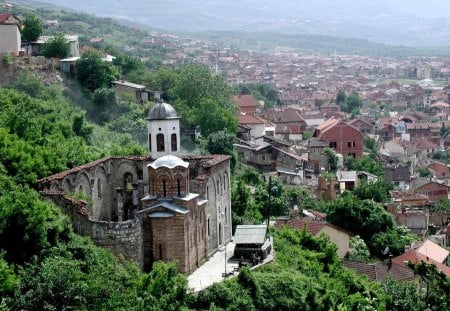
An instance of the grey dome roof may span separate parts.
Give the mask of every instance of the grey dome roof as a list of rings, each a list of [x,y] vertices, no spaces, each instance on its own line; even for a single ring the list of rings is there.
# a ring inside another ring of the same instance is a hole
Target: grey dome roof
[[[189,162],[184,161],[178,157],[173,155],[167,155],[159,158],[153,162],[147,165],[155,169],[157,169],[161,167],[165,167],[171,169],[176,168],[174,167],[180,166],[186,168],[189,166]]]
[[[159,102],[149,111],[147,120],[156,120],[171,119],[178,118],[177,113],[173,107],[172,106],[168,104],[163,102]]]

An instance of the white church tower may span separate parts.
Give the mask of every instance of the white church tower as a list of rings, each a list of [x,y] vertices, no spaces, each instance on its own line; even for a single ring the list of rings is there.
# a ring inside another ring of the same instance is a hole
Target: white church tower
[[[169,155],[173,155],[178,156],[180,149],[180,119],[177,115],[177,113],[171,105],[160,101],[149,111],[147,120],[148,134],[148,143],[149,153],[154,160],[162,156]]]

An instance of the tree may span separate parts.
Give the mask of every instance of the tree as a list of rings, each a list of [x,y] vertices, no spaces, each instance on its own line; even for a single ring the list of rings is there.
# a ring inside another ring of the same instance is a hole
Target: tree
[[[430,178],[432,175],[431,171],[426,167],[419,166],[415,168],[416,172],[418,173],[420,177],[426,178]]]
[[[234,169],[237,161],[237,157],[235,153],[233,144],[235,139],[233,135],[223,131],[219,131],[208,136],[207,148],[208,152],[212,154],[223,154],[232,156],[231,163],[231,168]]]
[[[31,15],[27,15],[23,23],[22,36],[22,40],[27,41],[33,41],[37,39],[42,34],[43,24],[41,20],[34,15],[30,14]]]
[[[385,232],[394,227],[393,217],[381,207],[371,201],[361,200],[349,192],[345,192],[336,200],[331,202],[329,206],[329,210],[327,214],[327,221],[351,232],[360,235],[363,240],[367,243],[371,239],[374,234],[381,232]]]
[[[349,260],[363,261],[367,261],[370,257],[370,253],[365,242],[357,235],[350,238],[350,250],[348,256]]]
[[[65,37],[62,33],[59,33],[51,38],[43,44],[43,55],[48,58],[52,57],[59,58],[64,58],[68,56],[70,52],[70,50],[69,43]]]
[[[429,264],[422,261],[414,265],[411,261],[408,265],[414,272],[414,274],[419,276],[425,289],[424,303],[426,310],[435,311],[449,309],[450,307],[450,295],[448,294],[450,291],[450,282],[446,275],[437,269],[437,267],[433,264]]]
[[[395,226],[385,232],[381,232],[374,234],[368,244],[370,249],[374,255],[381,258],[381,252],[388,246],[390,252],[393,256],[397,256],[405,252],[405,246],[410,245],[414,242],[419,240],[417,236],[410,232],[408,228],[404,226]]]
[[[327,148],[324,149],[324,152],[328,159],[328,163],[332,172],[336,172],[338,164],[338,158],[336,154],[333,149],[327,147]]]
[[[77,71],[76,75],[78,80],[89,90],[93,91],[99,88],[105,88],[111,86],[112,81],[118,78],[118,72],[116,68],[111,64],[105,61],[103,61],[98,51],[90,49],[85,52],[82,55],[76,62]]]
[[[344,91],[342,90],[343,89],[339,90],[336,96],[336,103],[339,107],[340,106],[345,103],[346,99],[346,95]]]
[[[354,191],[354,195],[361,199],[361,200],[370,199],[380,203],[389,202],[390,200],[389,190],[393,190],[393,185],[389,182],[383,179],[377,180],[379,181],[369,183],[364,181],[358,185]]]

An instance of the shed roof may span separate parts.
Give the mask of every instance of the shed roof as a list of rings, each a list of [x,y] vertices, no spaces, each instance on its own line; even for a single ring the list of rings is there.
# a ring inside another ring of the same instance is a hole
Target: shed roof
[[[234,241],[236,245],[241,244],[264,244],[266,236],[267,225],[238,225],[235,232]]]

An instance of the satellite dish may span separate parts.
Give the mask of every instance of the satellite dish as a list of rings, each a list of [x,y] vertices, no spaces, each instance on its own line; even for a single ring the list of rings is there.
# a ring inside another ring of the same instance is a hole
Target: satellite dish
[[[386,247],[382,252],[383,255],[385,255],[389,254],[389,247]]]

